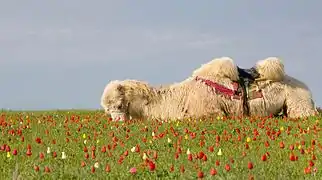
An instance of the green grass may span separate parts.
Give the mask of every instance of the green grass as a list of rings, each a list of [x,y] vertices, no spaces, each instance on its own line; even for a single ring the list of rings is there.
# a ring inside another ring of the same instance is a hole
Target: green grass
[[[5,150],[0,150],[0,179],[115,179],[196,179],[199,171],[204,173],[204,179],[247,179],[251,177],[255,179],[321,179],[321,154],[322,148],[320,117],[311,117],[306,119],[258,118],[253,117],[248,119],[234,118],[226,118],[222,119],[215,117],[202,120],[186,120],[167,123],[163,123],[152,120],[120,122],[112,122],[100,111],[79,111],[75,110],[66,111],[15,112],[1,111],[0,124],[1,133],[0,146],[5,147],[4,143],[10,146],[10,158]],[[143,153],[147,154],[149,160],[155,163],[156,167],[154,171],[150,171],[143,157]],[[309,175],[304,173],[304,169],[308,167],[314,153],[316,159]],[[207,157],[206,161],[197,158],[199,152],[203,152]],[[297,161],[290,161],[290,152],[299,157]],[[130,152],[135,145],[140,145],[140,152]],[[28,143],[33,151],[31,156],[26,155]],[[124,156],[123,162],[119,164],[119,159],[126,150],[129,156]],[[187,148],[192,154],[194,160],[188,161]],[[209,172],[212,167],[218,172],[215,176],[211,176]],[[133,167],[137,168],[137,173],[132,175],[129,171]],[[89,159],[85,158],[84,146],[88,149]],[[267,161],[261,161],[262,156],[268,152]],[[253,162],[254,169],[248,169],[248,162]],[[96,147],[94,160],[92,156],[92,146]],[[91,171],[95,163],[99,164],[94,173]],[[255,129],[259,132],[254,141],[253,137]],[[248,144],[250,149],[246,149],[247,138],[252,139]],[[62,160],[62,152],[66,152],[67,158]],[[285,148],[280,148],[280,142],[285,143]],[[217,153],[219,149],[223,150],[221,157]],[[44,159],[40,159],[39,153],[44,153]],[[50,169],[49,173],[44,171],[46,165]],[[185,172],[180,172],[180,166],[184,166]],[[105,171],[107,165],[110,165],[110,172]],[[230,171],[225,170],[226,164],[230,166]],[[36,138],[41,138],[41,143],[36,143]],[[211,146],[215,147],[213,153],[209,150]],[[158,156],[155,160],[153,155],[156,151]],[[57,152],[57,157],[53,158],[53,152]],[[291,145],[295,146],[294,150],[289,150]],[[34,170],[35,165],[39,167],[39,171]],[[157,138],[152,138],[152,130],[154,133]],[[221,137],[220,141],[216,142],[217,136]],[[47,147],[52,151],[47,155]],[[174,171],[170,171],[170,166],[174,166]],[[85,162],[86,166],[82,167],[81,162]],[[17,155],[11,154],[17,149]],[[221,162],[219,166],[215,165],[217,161]],[[100,150],[105,146],[106,152]],[[269,146],[264,146],[267,140]],[[190,136],[195,132],[195,137]],[[314,140],[316,145],[311,145]],[[22,143],[21,137],[25,137]],[[179,158],[175,158],[177,152]],[[181,153],[177,151],[180,147]]]

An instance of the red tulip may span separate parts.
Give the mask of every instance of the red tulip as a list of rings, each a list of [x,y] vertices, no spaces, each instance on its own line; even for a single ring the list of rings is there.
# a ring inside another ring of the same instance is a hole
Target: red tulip
[[[314,166],[314,162],[311,160],[309,160],[309,166],[312,167]]]
[[[33,155],[32,154],[32,153],[31,149],[27,149],[26,155],[29,156]]]
[[[41,151],[39,154],[39,158],[42,159],[44,159],[44,155]]]
[[[217,165],[215,166],[220,166],[220,161],[218,160],[216,160],[215,164]]]
[[[198,158],[201,159],[203,158],[205,154],[201,151],[198,153]]]
[[[217,174],[217,170],[213,168],[211,168],[210,171],[210,175],[213,176]]]
[[[280,142],[279,144],[280,148],[284,148],[285,147],[284,142]]]
[[[111,168],[109,164],[107,164],[105,170],[106,172],[110,172],[111,170]]]
[[[214,146],[211,146],[208,148],[209,152],[214,152]]]
[[[183,173],[185,172],[185,169],[183,165],[181,165],[180,168],[180,172]]]
[[[265,153],[261,158],[262,161],[266,161],[267,159],[267,157]]]
[[[103,153],[107,152],[106,151],[106,146],[102,146],[101,151]]]
[[[193,160],[193,158],[192,154],[188,154],[188,160],[191,161]]]
[[[156,167],[155,163],[151,161],[149,161],[148,166],[150,171],[154,171]]]
[[[34,168],[35,171],[38,172],[40,168],[38,167],[40,166],[35,165]]]
[[[54,150],[53,154],[53,158],[56,158],[57,156],[57,154]]]
[[[51,171],[49,167],[47,166],[45,166],[45,172],[48,173]]]
[[[289,158],[291,161],[295,161],[296,159],[296,157],[292,152],[289,157]]]
[[[13,155],[17,155],[17,150],[15,148],[12,153]]]
[[[225,165],[225,170],[228,171],[232,170],[231,169],[230,165],[228,164]]]
[[[252,162],[248,162],[248,169],[253,169],[253,163]]]
[[[204,173],[202,171],[198,171],[198,178],[203,178],[204,177]]]

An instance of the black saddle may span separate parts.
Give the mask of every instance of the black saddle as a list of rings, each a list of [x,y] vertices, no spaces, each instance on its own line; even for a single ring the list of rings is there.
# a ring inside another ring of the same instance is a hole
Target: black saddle
[[[241,87],[242,88],[238,88],[238,92],[239,94],[242,90],[244,95],[245,94],[247,93],[246,90],[255,80],[255,79],[260,77],[260,75],[257,71],[255,67],[253,67],[249,69],[244,69],[237,66],[237,68],[239,75],[239,83]],[[244,96],[243,103],[244,111],[246,115],[249,115],[249,108],[247,96]]]

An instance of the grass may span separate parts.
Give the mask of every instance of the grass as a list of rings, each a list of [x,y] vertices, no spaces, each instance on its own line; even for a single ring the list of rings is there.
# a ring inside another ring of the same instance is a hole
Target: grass
[[[140,120],[124,122],[113,122],[100,111],[65,111],[16,112],[1,111],[0,124],[1,133],[0,144],[0,179],[195,179],[203,175],[203,179],[320,179],[322,175],[321,170],[321,157],[322,146],[320,116],[303,119],[295,119],[260,117],[243,118],[233,117],[229,118],[221,117],[216,117],[199,120],[194,119],[164,123],[154,120]],[[26,153],[29,145],[32,152],[29,157]],[[130,168],[136,168],[136,173],[129,173]],[[62,159],[62,152],[66,153],[66,158]],[[156,169],[150,170],[154,164]],[[58,157],[52,157],[55,152]],[[284,149],[280,145],[284,143]],[[192,154],[188,156],[187,151]],[[253,168],[248,167],[252,164]],[[146,155],[147,159],[143,159]]]

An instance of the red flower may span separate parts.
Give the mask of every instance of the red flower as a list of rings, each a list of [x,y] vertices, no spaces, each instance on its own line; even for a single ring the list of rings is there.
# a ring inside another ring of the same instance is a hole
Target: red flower
[[[157,151],[154,151],[153,158],[156,160],[158,157]]]
[[[182,173],[186,172],[185,171],[184,165],[181,165],[180,168],[180,172]]]
[[[198,155],[198,158],[201,159],[203,158],[205,154],[201,151],[200,151]]]
[[[105,170],[106,172],[110,172],[111,170],[111,168],[109,164],[107,164]]]
[[[213,176],[217,174],[217,170],[213,168],[211,168],[210,171],[210,175]]]
[[[44,159],[44,155],[41,151],[39,154],[39,158],[42,159]]]
[[[32,154],[32,153],[31,149],[27,149],[26,155],[29,156],[33,155]]]
[[[311,160],[309,160],[309,166],[312,167],[314,166],[314,162]]]
[[[207,161],[207,156],[205,154],[202,159],[204,160],[202,161]]]
[[[268,141],[265,141],[265,146],[268,147],[270,146],[268,145],[270,145]]]
[[[290,160],[292,161],[296,161],[296,157],[292,152],[289,157]]]
[[[198,171],[198,178],[203,178],[204,177],[204,173],[202,171]]]
[[[40,140],[42,139],[38,137],[34,140],[39,144],[43,141]]]
[[[247,149],[249,149],[249,144],[247,142],[245,145],[246,150]]]
[[[248,162],[248,169],[253,169],[253,163],[252,162]]]
[[[267,155],[265,153],[261,158],[262,161],[266,161],[267,159]]]
[[[39,166],[35,165],[34,168],[34,169],[37,173],[39,170]]]
[[[170,167],[170,172],[173,172],[174,171],[174,167],[173,163]]]
[[[215,164],[217,165],[215,166],[220,166],[220,161],[218,160],[216,160]]]
[[[191,161],[193,160],[193,158],[192,154],[188,154],[188,160]]]
[[[279,144],[280,148],[284,148],[285,147],[284,142],[280,142]]]
[[[129,153],[127,149],[123,154],[124,156],[128,156],[128,152]]]
[[[149,160],[148,165],[150,171],[154,171],[156,167],[155,163],[151,161],[150,162]]]
[[[15,148],[12,153],[13,155],[17,155],[17,150]]]
[[[83,160],[81,163],[81,167],[85,167],[86,165],[86,164]]]
[[[209,152],[213,152],[214,150],[214,146],[211,146],[208,148]]]
[[[225,170],[228,171],[232,170],[231,169],[230,165],[228,164],[225,165]]]
[[[45,166],[45,172],[48,173],[50,172],[50,168],[47,166]]]
[[[106,146],[102,146],[101,151],[103,153],[107,152],[106,151]]]

